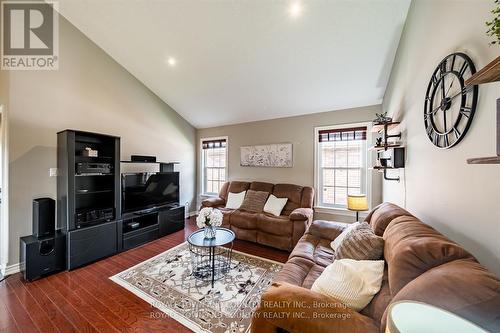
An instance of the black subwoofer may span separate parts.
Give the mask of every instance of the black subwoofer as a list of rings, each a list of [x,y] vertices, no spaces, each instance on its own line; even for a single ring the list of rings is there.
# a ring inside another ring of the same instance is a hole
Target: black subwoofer
[[[52,236],[55,232],[55,200],[48,198],[33,199],[33,217],[32,221],[33,225],[33,236],[38,237]]]
[[[55,272],[60,271],[65,269],[65,254],[66,250],[65,235],[58,231],[58,232],[52,235],[52,236],[39,238],[32,236],[21,237],[20,242],[20,250],[21,270],[26,280],[31,281]]]

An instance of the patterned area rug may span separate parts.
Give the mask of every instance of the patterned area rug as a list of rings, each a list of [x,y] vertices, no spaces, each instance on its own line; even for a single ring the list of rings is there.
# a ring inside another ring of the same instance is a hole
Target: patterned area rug
[[[233,250],[231,268],[225,276],[216,282],[212,290],[210,282],[204,282],[192,276],[191,256],[188,244],[184,243],[109,278],[174,319],[196,332],[249,332],[252,314],[259,303],[261,294],[266,290],[283,265],[277,262],[239,252]]]

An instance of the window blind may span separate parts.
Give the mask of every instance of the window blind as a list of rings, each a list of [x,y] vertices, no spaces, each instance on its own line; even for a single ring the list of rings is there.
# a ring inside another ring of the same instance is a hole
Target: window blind
[[[206,140],[202,141],[202,149],[209,149],[222,148],[226,147],[226,139],[218,139],[214,140]]]
[[[345,141],[349,141],[366,140],[367,136],[367,127],[354,127],[352,128],[335,129],[319,130],[318,136],[319,142],[326,142]]]

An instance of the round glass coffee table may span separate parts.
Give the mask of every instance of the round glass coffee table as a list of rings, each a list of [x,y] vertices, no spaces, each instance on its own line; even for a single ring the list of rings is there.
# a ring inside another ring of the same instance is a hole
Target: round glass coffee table
[[[187,238],[192,260],[192,273],[195,278],[205,281],[210,282],[213,289],[215,281],[223,277],[230,270],[233,244],[235,237],[235,233],[227,228],[217,228],[215,238],[209,239],[205,238],[203,228],[194,232]]]

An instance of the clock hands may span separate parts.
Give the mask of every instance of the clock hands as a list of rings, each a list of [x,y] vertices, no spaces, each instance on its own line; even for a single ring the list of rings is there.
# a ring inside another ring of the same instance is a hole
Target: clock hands
[[[471,89],[469,88],[471,87],[464,87],[461,91],[451,97],[445,97],[449,100],[450,104],[452,100],[461,95],[465,92]],[[441,105],[438,106],[432,110],[427,114],[434,114],[443,106]]]

